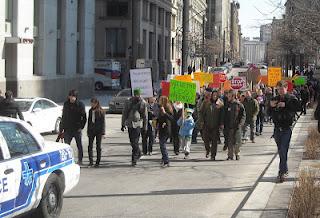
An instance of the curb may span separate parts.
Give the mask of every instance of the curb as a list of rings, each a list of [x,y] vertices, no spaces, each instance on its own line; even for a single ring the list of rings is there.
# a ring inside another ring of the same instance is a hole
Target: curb
[[[305,125],[311,123],[313,111],[309,110],[307,115],[300,117],[293,130],[288,156],[288,161],[289,175],[285,183],[277,184],[277,176],[279,160],[278,156],[276,153],[265,170],[261,175],[254,186],[254,190],[252,191],[239,211],[234,217],[241,217],[245,218],[252,217],[263,217],[267,218],[272,217],[287,217],[288,209],[291,199],[291,194],[293,190],[295,182],[299,172],[299,167],[302,159],[304,148],[304,142],[307,136],[310,125]]]

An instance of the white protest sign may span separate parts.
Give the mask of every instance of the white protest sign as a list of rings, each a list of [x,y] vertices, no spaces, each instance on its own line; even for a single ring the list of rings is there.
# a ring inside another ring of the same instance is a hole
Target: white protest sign
[[[141,89],[141,97],[145,98],[152,97],[153,97],[153,90],[151,73],[151,69],[150,68],[147,68],[143,69],[132,69],[130,70],[131,86],[132,90],[132,94],[135,89]]]

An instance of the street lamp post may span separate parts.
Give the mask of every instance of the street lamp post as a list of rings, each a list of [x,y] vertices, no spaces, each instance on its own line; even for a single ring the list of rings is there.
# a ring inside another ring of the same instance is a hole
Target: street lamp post
[[[187,54],[188,49],[188,45],[189,23],[189,0],[183,0],[183,22],[182,26],[183,30],[182,37],[182,70],[181,74],[184,74],[186,71],[187,73],[187,64],[188,58]]]

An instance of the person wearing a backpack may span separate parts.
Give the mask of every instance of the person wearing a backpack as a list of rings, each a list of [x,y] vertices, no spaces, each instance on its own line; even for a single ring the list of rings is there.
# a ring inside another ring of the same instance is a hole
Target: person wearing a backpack
[[[185,117],[183,114],[177,122],[177,125],[180,127],[179,132],[181,143],[180,143],[184,151],[185,155],[184,159],[188,159],[189,157],[192,138],[192,133],[195,126],[195,123],[192,115],[194,111],[192,109],[188,108],[185,111]]]
[[[97,98],[92,98],[91,101],[91,107],[89,111],[87,133],[89,140],[88,151],[89,159],[89,163],[88,167],[91,168],[93,165],[93,143],[95,138],[96,140],[96,147],[97,157],[96,162],[94,166],[96,168],[98,168],[100,163],[101,157],[101,144],[102,138],[105,134],[105,113],[103,109],[101,108],[100,103]]]
[[[121,132],[128,128],[129,137],[132,148],[132,166],[136,166],[137,162],[141,156],[141,151],[139,147],[139,141],[141,130],[147,131],[148,114],[147,109],[147,103],[141,97],[141,89],[134,89],[134,96],[125,102],[125,105],[122,114],[122,123]]]

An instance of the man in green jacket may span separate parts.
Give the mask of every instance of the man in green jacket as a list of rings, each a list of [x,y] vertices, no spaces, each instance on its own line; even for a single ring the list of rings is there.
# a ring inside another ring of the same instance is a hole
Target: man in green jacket
[[[215,160],[216,155],[217,151],[217,145],[219,134],[219,129],[224,127],[223,126],[224,118],[223,107],[224,105],[221,99],[218,98],[218,94],[217,90],[214,90],[211,97],[210,102],[204,102],[201,107],[199,116],[200,115],[199,119],[202,124],[202,131],[206,152],[206,158],[209,158],[209,154],[211,153],[211,160]]]
[[[246,97],[243,103],[246,113],[246,119],[245,123],[243,127],[243,141],[247,141],[247,134],[248,128],[250,125],[250,141],[251,139],[252,143],[255,143],[255,133],[254,135],[256,121],[258,113],[259,113],[259,104],[256,99],[255,100],[252,96],[251,90],[250,92],[249,90],[245,92],[245,95]]]

